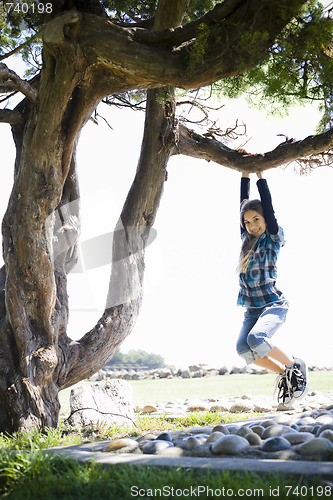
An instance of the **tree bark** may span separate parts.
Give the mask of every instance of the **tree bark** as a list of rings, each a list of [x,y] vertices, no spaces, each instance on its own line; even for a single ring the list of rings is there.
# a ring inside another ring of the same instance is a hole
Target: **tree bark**
[[[312,155],[323,154],[332,150],[333,144],[333,129],[318,135],[310,136],[302,140],[296,141],[286,141],[278,145],[274,150],[258,154],[250,154],[230,148],[216,139],[205,137],[181,124],[179,127],[179,140],[172,153],[176,155],[180,154],[215,162],[221,165],[241,172],[246,171],[250,173],[271,169]]]
[[[130,333],[135,323],[142,301],[145,264],[144,260],[146,243],[157,213],[166,177],[166,168],[171,152],[177,141],[177,131],[175,113],[174,88],[148,90],[147,96],[145,126],[140,156],[135,177],[127,197],[114,233],[112,256],[112,267],[105,312],[97,325],[69,350],[63,349],[64,360],[63,366],[69,366],[67,374],[62,373],[63,378],[62,387],[66,387],[94,373],[111,359],[123,341]],[[155,29],[165,23],[171,26],[179,24],[182,20],[188,0],[160,0],[155,21]],[[167,7],[169,15],[164,15]]]

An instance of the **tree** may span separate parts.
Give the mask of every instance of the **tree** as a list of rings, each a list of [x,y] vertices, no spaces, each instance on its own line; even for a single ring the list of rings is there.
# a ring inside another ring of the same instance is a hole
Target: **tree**
[[[331,116],[332,36],[331,20],[317,2],[300,0],[225,0],[222,4],[212,1],[165,0],[140,2],[129,0],[65,0],[43,3],[30,0],[24,3],[5,4],[0,17],[3,61],[10,54],[20,51],[25,61],[37,60],[37,70],[29,81],[21,79],[4,64],[0,62],[0,91],[7,95],[19,91],[25,98],[14,108],[0,110],[0,120],[11,125],[16,151],[14,184],[2,225],[4,266],[0,272],[0,431],[57,426],[59,411],[58,392],[91,375],[109,361],[133,327],[142,301],[145,245],[156,216],[164,185],[168,160],[172,154],[186,154],[208,159],[237,170],[265,170],[295,159],[328,153],[332,144],[332,128],[302,141],[285,143],[266,155],[251,155],[228,148],[214,137],[202,136],[179,123],[176,117],[176,88],[192,89],[224,81],[221,92],[242,91],[260,82],[272,87],[274,63],[288,60],[294,72],[284,72],[284,83],[290,82],[292,76],[303,81],[303,86],[294,89],[294,98],[317,98],[325,103],[325,123],[329,125]],[[75,154],[80,132],[102,98],[134,91],[147,92],[145,126],[137,172],[115,229],[112,253],[113,262],[105,311],[98,323],[77,342],[73,342],[66,334],[68,318],[67,275],[76,263],[76,245],[79,234],[79,205],[78,168]],[[305,39],[311,41],[311,50],[306,50],[295,35],[305,29],[309,30]],[[275,87],[268,95],[286,95]],[[38,69],[38,48],[42,48],[42,61]],[[314,81],[315,61],[319,69]],[[292,47],[299,48],[294,55]]]
[[[165,362],[162,356],[157,354],[149,353],[145,351],[141,350],[135,350],[131,349],[128,353],[121,353],[119,350],[105,366],[109,368],[115,367],[132,367],[150,369],[161,368],[165,366]]]

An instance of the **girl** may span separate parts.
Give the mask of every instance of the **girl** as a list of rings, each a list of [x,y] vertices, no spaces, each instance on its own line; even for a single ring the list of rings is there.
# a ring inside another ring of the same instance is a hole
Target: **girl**
[[[278,392],[278,402],[290,407],[292,402],[305,396],[307,389],[307,369],[305,363],[300,359],[291,357],[272,344],[271,339],[273,335],[285,321],[288,309],[288,303],[282,293],[276,286],[276,262],[280,248],[285,243],[283,230],[277,223],[267,182],[262,176],[261,172],[257,173],[258,178],[257,185],[261,200],[249,200],[250,183],[249,174],[243,171],[241,182],[241,227],[242,245],[239,266],[239,275],[240,289],[237,304],[247,308],[244,317],[244,321],[237,343],[237,352],[248,364],[252,363],[270,370],[279,374],[277,382]]]

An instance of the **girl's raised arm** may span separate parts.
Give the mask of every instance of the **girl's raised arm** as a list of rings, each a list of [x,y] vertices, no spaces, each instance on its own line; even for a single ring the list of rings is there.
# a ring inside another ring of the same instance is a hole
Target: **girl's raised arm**
[[[273,235],[278,234],[279,228],[275,215],[272,203],[272,199],[271,196],[266,179],[263,178],[261,172],[257,173],[258,178],[257,185],[260,196],[267,228],[269,233]]]
[[[242,172],[241,182],[240,195],[240,205],[245,199],[249,199],[250,193],[250,181],[249,174],[246,172]],[[241,226],[240,225],[241,236],[247,230]]]

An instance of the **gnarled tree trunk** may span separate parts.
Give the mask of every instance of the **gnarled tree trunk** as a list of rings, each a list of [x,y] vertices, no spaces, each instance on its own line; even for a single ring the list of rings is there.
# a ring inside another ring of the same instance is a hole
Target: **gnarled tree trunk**
[[[111,277],[105,312],[95,327],[75,343],[65,334],[68,320],[67,274],[75,263],[75,247],[79,232],[79,197],[75,149],[80,131],[98,101],[98,92],[93,95],[94,82],[82,86],[87,70],[84,59],[78,57],[76,44],[71,45],[72,55],[65,40],[61,41],[45,53],[45,64],[40,83],[40,98],[36,106],[31,106],[25,126],[13,129],[17,150],[14,186],[3,222],[3,231],[5,267],[1,269],[0,280],[1,287],[0,364],[0,430],[11,432],[15,430],[57,426],[60,406],[58,391],[93,374],[109,360],[132,329],[138,314],[142,300],[145,245],[158,208],[166,175],[166,167],[172,148],[175,144],[175,106],[171,88],[166,100],[159,100],[162,90],[152,90],[148,92],[145,130],[137,172],[117,225],[113,244]],[[185,9],[181,9],[175,20],[175,25],[181,21]]]

